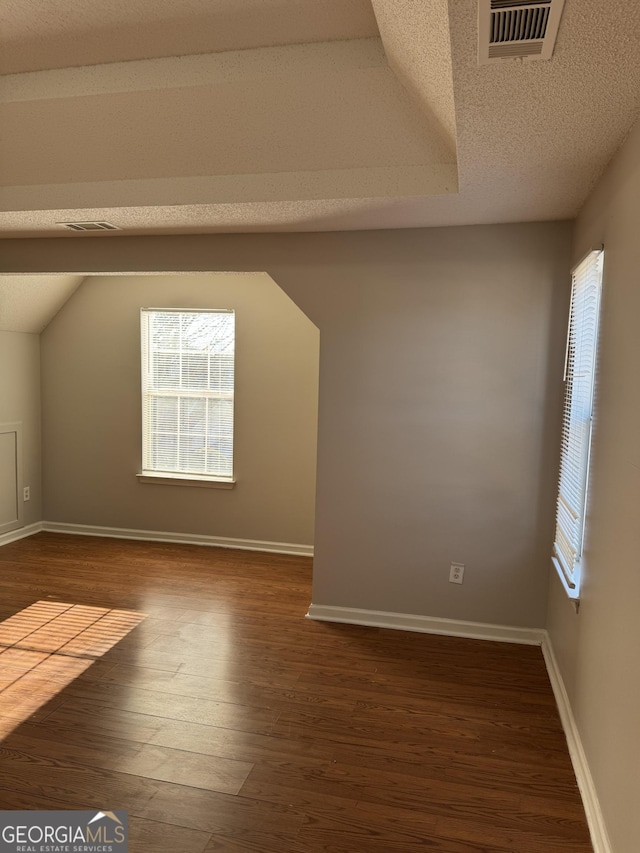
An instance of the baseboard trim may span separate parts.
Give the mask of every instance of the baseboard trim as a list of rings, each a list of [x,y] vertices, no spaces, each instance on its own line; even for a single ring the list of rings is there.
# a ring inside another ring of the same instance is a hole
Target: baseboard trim
[[[531,645],[542,645],[545,633],[543,629],[532,629],[408,614],[311,604],[306,618],[321,621],[334,622],[418,632]]]
[[[549,635],[546,631],[541,648],[558,708],[577,782],[581,795],[591,836],[594,853],[612,853],[612,847],[608,835],[596,790],[566,689]]]
[[[531,629],[381,611],[311,604],[306,618],[314,620],[437,634],[450,636],[534,645],[540,645],[559,712],[577,782],[581,795],[590,832],[594,853],[613,853],[596,790],[567,693],[548,632],[543,629]]]
[[[26,526],[16,529],[0,535],[0,547],[10,543],[30,536],[43,530],[43,522],[36,522]]]
[[[44,521],[40,529],[51,532],[112,538],[184,544],[194,544],[204,546],[301,556],[313,556],[313,546],[288,543],[209,536],[205,535],[108,527]]]

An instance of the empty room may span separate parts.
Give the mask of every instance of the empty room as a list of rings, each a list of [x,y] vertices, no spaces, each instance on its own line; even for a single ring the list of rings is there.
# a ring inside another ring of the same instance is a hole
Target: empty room
[[[626,0],[337,0],[128,0],[19,0],[0,12],[0,850],[204,853],[637,853],[640,842],[640,690],[638,625],[640,525],[639,253],[640,185],[640,5]]]

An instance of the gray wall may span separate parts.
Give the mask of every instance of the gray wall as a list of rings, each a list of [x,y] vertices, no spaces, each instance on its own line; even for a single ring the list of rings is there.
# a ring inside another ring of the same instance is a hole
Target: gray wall
[[[532,627],[544,626],[559,440],[560,386],[566,319],[571,226],[568,222],[387,232],[110,238],[5,241],[2,263],[7,271],[266,270],[320,329],[321,343],[314,603],[429,615]],[[448,584],[449,561],[462,561],[468,566],[463,586]]]
[[[304,545],[313,544],[317,429],[319,331],[267,275],[251,273],[174,276],[101,276],[87,278],[42,334],[45,520],[80,524],[186,533]],[[236,313],[235,489],[229,490],[140,482],[135,475],[141,469],[140,308],[145,307],[234,308]]]
[[[577,261],[592,247],[603,242],[605,250],[600,352],[582,598],[579,614],[575,613],[555,576],[551,578],[548,627],[577,722],[615,853],[637,853],[640,841],[640,811],[637,804],[640,781],[640,624],[637,613],[640,602],[640,336],[637,329],[640,316],[640,241],[637,234],[640,217],[640,128],[638,124],[594,191],[577,220],[573,258]]]
[[[41,520],[41,421],[40,398],[40,338],[35,334],[0,331],[0,423],[22,422],[23,485],[30,485],[30,500],[23,505],[23,524],[28,525]]]

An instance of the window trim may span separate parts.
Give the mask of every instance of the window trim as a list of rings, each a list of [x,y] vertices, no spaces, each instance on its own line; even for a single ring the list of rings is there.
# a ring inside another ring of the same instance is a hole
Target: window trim
[[[599,331],[603,280],[604,248],[600,246],[589,251],[572,270],[572,284],[565,356],[562,440],[558,488],[556,500],[556,526],[553,545],[552,562],[568,597],[578,603],[580,596],[588,498],[598,353]],[[590,320],[593,324],[592,345],[589,351],[590,373],[583,373],[588,382],[587,395],[583,404],[589,414],[582,421],[588,420],[588,429],[579,440],[576,451],[576,439],[567,433],[571,424],[573,407],[578,405],[576,388],[570,349],[572,340],[588,334],[587,326]],[[575,310],[577,288],[581,283],[588,298],[587,288],[594,289],[588,279],[596,274],[598,278],[595,284],[595,308],[581,307],[581,317],[576,319]],[[563,483],[575,491],[578,482],[577,499],[573,505],[562,492]],[[565,550],[574,551],[572,565],[568,565],[559,540],[565,539]],[[572,519],[575,526],[571,538],[572,524],[567,518]],[[572,444],[572,450],[566,449],[570,440]]]
[[[141,471],[136,474],[137,479],[141,483],[160,485],[178,485],[194,486],[208,488],[233,489],[237,480],[234,478],[227,479],[220,477],[201,476],[192,474],[186,474],[163,472]]]
[[[159,485],[179,485],[195,487],[233,489],[236,483],[235,472],[235,445],[233,449],[231,475],[227,476],[220,474],[208,474],[190,471],[167,471],[144,468],[147,431],[145,397],[148,391],[146,384],[147,370],[145,359],[149,352],[149,348],[146,344],[146,337],[148,326],[148,316],[154,312],[160,313],[217,314],[230,314],[235,316],[235,309],[151,307],[141,307],[140,311],[141,399],[141,464],[140,469],[136,474],[139,483]],[[233,390],[231,395],[234,413],[234,436],[235,434],[235,357],[234,360]],[[234,322],[234,357],[235,355],[235,320]],[[196,392],[186,391],[186,396]]]

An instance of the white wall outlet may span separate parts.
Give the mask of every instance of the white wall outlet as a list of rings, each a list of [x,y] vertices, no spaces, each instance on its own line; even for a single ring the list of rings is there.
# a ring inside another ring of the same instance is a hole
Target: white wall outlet
[[[459,563],[454,563],[452,562],[450,566],[450,571],[449,582],[459,584],[463,584],[464,570],[464,565]]]
[[[26,501],[25,502],[30,500],[30,487],[26,485],[23,489],[23,501]]]

